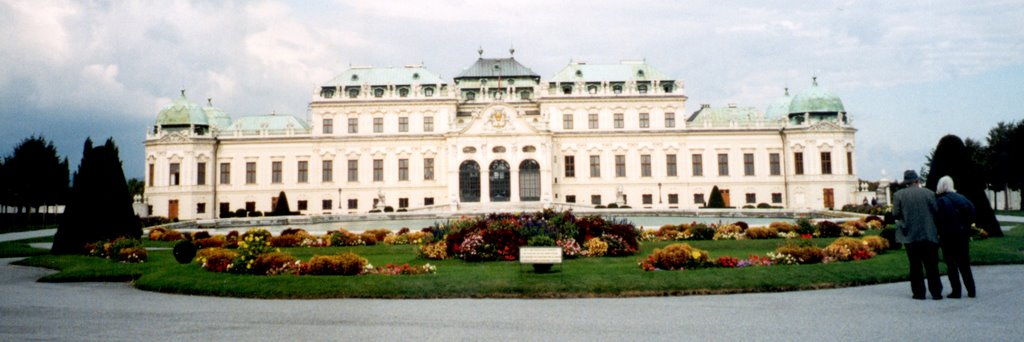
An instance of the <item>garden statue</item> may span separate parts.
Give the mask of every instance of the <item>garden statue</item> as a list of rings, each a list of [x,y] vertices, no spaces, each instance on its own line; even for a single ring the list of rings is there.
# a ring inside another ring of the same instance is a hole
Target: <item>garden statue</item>
[[[623,192],[623,188],[620,184],[616,189],[616,198],[615,203],[620,207],[626,204],[625,196]]]

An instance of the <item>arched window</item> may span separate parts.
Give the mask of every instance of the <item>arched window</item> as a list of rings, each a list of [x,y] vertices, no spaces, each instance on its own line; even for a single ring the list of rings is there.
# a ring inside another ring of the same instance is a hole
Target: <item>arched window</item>
[[[504,153],[506,152],[506,148],[502,146],[497,146],[492,149],[493,154],[494,153]]]
[[[648,87],[645,85],[639,85],[637,88],[638,92],[641,94],[646,94],[648,90]]]
[[[519,169],[519,185],[520,201],[539,201],[540,197],[540,169],[539,164],[534,160],[528,159],[521,162]]]
[[[572,86],[570,85],[563,85],[562,88],[563,94],[568,95],[570,95],[572,92]]]
[[[616,94],[621,94],[623,89],[621,85],[614,85],[613,88],[613,93]]]
[[[480,169],[479,164],[471,160],[467,160],[461,163],[459,170],[460,202],[480,202]]]
[[[382,88],[377,88],[373,90],[375,98],[376,97],[382,97],[384,93],[384,89]]]
[[[427,97],[432,97],[434,93],[434,88],[432,87],[428,87],[424,89],[424,95]]]
[[[350,98],[354,98],[358,97],[360,90],[357,88],[351,88],[348,90],[348,94]]]
[[[407,88],[403,88],[399,89],[399,96],[402,97],[407,97],[409,93],[409,89]]]
[[[668,83],[662,85],[665,93],[670,93],[672,92],[674,88],[672,83]]]
[[[507,162],[503,160],[495,160],[490,164],[489,171],[490,202],[506,202],[510,200],[510,168]]]
[[[474,153],[477,151],[475,147],[469,146],[465,147],[463,149],[464,154],[465,153]]]
[[[522,151],[527,153],[531,153],[536,151],[536,148],[532,145],[528,145],[523,147]]]
[[[598,89],[597,86],[593,85],[591,85],[587,87],[589,95],[590,94],[596,94]]]

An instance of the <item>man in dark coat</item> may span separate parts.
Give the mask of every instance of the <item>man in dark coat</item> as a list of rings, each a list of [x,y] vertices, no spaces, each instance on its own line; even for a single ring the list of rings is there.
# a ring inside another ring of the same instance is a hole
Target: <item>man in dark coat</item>
[[[975,284],[970,266],[969,249],[969,244],[971,233],[971,226],[975,218],[975,207],[967,198],[957,193],[954,187],[952,177],[944,176],[937,182],[937,202],[938,210],[935,221],[939,229],[941,247],[944,261],[947,265],[948,277],[952,291],[947,298],[961,298],[961,286],[960,277],[963,276],[963,284],[967,291],[968,297],[972,298],[976,296]]]
[[[938,236],[934,218],[937,211],[937,205],[934,193],[930,190],[920,186],[920,178],[914,170],[907,170],[904,174],[904,182],[908,185],[894,194],[893,215],[897,225],[896,237],[897,241],[905,245],[909,263],[909,275],[914,299],[925,299],[925,291],[922,267],[927,275],[928,289],[934,300],[942,299],[942,285],[938,268]]]

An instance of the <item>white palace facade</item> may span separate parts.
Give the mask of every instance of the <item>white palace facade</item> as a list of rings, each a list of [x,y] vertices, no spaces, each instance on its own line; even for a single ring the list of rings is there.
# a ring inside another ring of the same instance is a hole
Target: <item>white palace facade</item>
[[[285,191],[291,210],[306,215],[362,214],[386,207],[409,212],[473,212],[551,208],[592,208],[613,203],[637,210],[693,210],[705,205],[716,185],[731,207],[766,205],[795,209],[826,209],[858,202],[854,164],[855,132],[840,99],[814,82],[794,96],[787,93],[764,110],[731,105],[717,109],[706,105],[687,114],[683,83],[638,60],[605,65],[573,62],[549,79],[543,79],[514,58],[481,58],[450,81],[419,65],[394,68],[352,67],[315,91],[306,120],[278,113],[233,119],[219,108],[190,102],[184,95],[161,111],[145,139],[146,199],[153,215],[182,219],[213,219],[228,211],[271,211],[279,193]]]

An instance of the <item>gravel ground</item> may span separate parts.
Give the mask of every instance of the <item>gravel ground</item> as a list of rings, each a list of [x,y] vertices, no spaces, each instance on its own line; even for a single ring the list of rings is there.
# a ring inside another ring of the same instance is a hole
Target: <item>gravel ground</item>
[[[14,259],[0,259],[0,341],[46,340],[103,340],[107,341],[170,340],[504,340],[756,340],[760,341],[825,340],[895,341],[922,340],[953,341],[963,340],[1012,341],[1024,337],[1024,325],[1019,324],[1024,306],[1024,265],[975,267],[979,298],[912,301],[907,282],[840,289],[777,293],[675,297],[592,299],[521,300],[491,299],[411,300],[259,300],[159,294],[137,290],[125,283],[36,283],[36,279],[53,271],[7,264]]]

